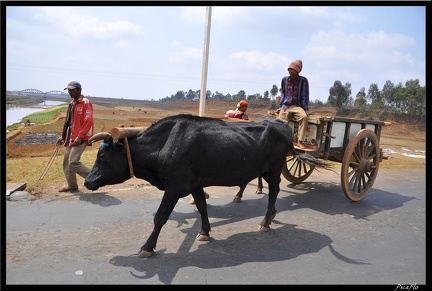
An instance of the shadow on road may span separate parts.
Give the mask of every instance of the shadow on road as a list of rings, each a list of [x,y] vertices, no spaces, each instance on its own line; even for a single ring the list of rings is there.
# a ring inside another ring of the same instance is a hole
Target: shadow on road
[[[190,229],[182,230],[187,232],[187,237],[183,242],[181,246],[176,253],[165,253],[165,250],[159,250],[154,255],[148,259],[143,259],[139,258],[135,255],[125,256],[116,256],[111,259],[110,263],[116,266],[123,267],[130,267],[137,271],[130,274],[138,278],[147,279],[157,275],[160,281],[166,284],[171,284],[179,270],[183,268],[194,267],[205,269],[223,268],[239,265],[250,262],[274,262],[284,260],[288,260],[304,254],[316,253],[326,246],[329,246],[332,241],[329,237],[321,234],[305,230],[298,229],[293,225],[287,224],[267,232],[259,232],[255,231],[235,234],[224,240],[218,240],[213,238],[207,242],[200,243],[197,250],[191,252],[190,250],[194,241],[194,236],[195,229],[199,226],[195,225]]]
[[[147,279],[157,275],[163,284],[171,284],[179,270],[183,268],[194,267],[205,269],[224,268],[252,262],[274,262],[288,260],[307,254],[317,253],[323,248],[328,246],[331,253],[338,259],[350,264],[369,264],[360,260],[347,257],[337,252],[331,244],[333,239],[325,235],[305,229],[298,229],[295,225],[283,223],[278,220],[278,215],[285,217],[291,211],[305,208],[317,211],[330,215],[339,215],[344,214],[344,219],[364,219],[385,210],[399,208],[405,203],[413,199],[399,194],[373,189],[365,199],[354,203],[344,196],[338,184],[310,182],[297,185],[287,185],[294,191],[283,190],[279,195],[276,205],[278,212],[272,224],[272,228],[269,232],[247,231],[253,228],[257,229],[265,213],[268,195],[263,195],[259,198],[250,199],[245,195],[241,203],[230,203],[222,205],[214,205],[220,201],[208,199],[208,211],[211,222],[212,230],[232,225],[228,232],[238,232],[219,240],[213,237],[207,242],[195,242],[195,236],[202,225],[195,207],[193,212],[180,212],[185,207],[194,207],[189,205],[177,206],[171,215],[169,220],[178,222],[175,228],[163,228],[162,232],[170,231],[172,236],[178,236],[173,232],[180,231],[186,235],[176,253],[166,253],[166,249],[157,250],[153,256],[147,259],[138,258],[135,254],[124,256],[114,256],[109,262],[115,266],[132,268],[137,271],[130,274],[137,278]],[[194,223],[191,227],[179,229],[189,224],[192,219]],[[256,224],[251,226],[250,223],[256,219]],[[219,236],[224,231],[218,230]],[[248,184],[255,187],[253,183]],[[194,244],[199,245],[194,248]]]

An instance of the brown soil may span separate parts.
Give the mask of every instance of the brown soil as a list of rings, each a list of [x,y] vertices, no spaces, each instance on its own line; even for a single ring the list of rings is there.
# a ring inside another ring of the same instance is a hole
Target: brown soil
[[[156,121],[164,117],[181,113],[188,113],[198,115],[199,111],[199,101],[159,102],[146,102],[144,106],[136,106],[136,104],[128,104],[122,99],[112,99],[111,104],[100,105],[94,102],[95,128],[95,132],[110,131],[113,127],[122,126],[148,127]],[[66,112],[60,112],[53,122],[49,124],[44,124],[27,127],[22,126],[13,132],[7,134],[7,157],[20,157],[39,156],[46,155],[47,152],[52,152],[52,144],[54,144],[60,134]],[[391,125],[383,126],[381,136],[381,147],[389,145],[412,148],[421,151],[425,151],[425,142],[426,132],[425,128],[417,125],[399,124],[392,122]],[[223,117],[226,111],[235,107],[236,102],[208,100],[204,109],[206,116],[219,118]],[[253,120],[259,120],[270,117],[271,110],[267,103],[258,103],[258,100],[256,104],[252,103],[248,111],[249,118]],[[335,110],[329,109],[319,110],[311,112],[320,115],[333,115]]]
[[[164,117],[181,113],[199,114],[199,101],[157,102],[140,102],[144,104],[129,103],[122,99],[111,99],[111,104],[94,102],[95,132],[110,131],[113,127],[124,126],[147,127],[156,121]],[[383,161],[381,165],[388,168],[396,167],[401,168],[425,167],[426,158],[418,158],[414,156],[425,156],[426,144],[425,140],[426,134],[425,128],[413,125],[399,124],[392,122],[392,124],[383,126],[380,141],[380,147],[385,149],[388,159]],[[66,112],[60,112],[53,122],[48,124],[39,124],[28,127],[22,126],[13,132],[7,134],[7,158],[35,157],[50,156],[62,128]],[[227,110],[235,108],[237,102],[207,100],[204,108],[205,116],[222,118]],[[250,104],[248,111],[249,118],[256,121],[269,117],[272,111],[267,102],[258,102]],[[310,111],[318,115],[333,115],[335,110],[327,109],[319,111]],[[53,193],[57,195],[57,191],[63,184],[50,186]],[[44,188],[45,193],[50,189]]]
[[[181,113],[185,113],[199,115],[199,101],[161,102],[141,102],[145,105],[137,106],[137,104],[127,102],[123,99],[113,99],[110,104],[93,102],[95,121],[95,133],[105,131],[109,131],[114,127],[123,126],[148,127],[153,123],[165,117]],[[7,157],[9,158],[42,156],[53,151],[53,146],[60,135],[66,114],[66,111],[61,111],[51,124],[40,124],[27,127],[21,126],[13,132],[7,134]],[[236,102],[223,101],[212,101],[206,101],[205,116],[222,118],[227,110],[235,108]],[[249,117],[254,120],[258,120],[268,117],[268,102],[261,104],[257,102],[256,107],[248,110]]]

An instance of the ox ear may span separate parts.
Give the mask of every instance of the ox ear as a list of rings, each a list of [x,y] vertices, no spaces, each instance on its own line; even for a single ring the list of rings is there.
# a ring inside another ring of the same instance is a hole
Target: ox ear
[[[113,139],[113,143],[114,147],[117,151],[121,151],[123,153],[127,152],[126,151],[126,147],[124,141],[124,139]]]

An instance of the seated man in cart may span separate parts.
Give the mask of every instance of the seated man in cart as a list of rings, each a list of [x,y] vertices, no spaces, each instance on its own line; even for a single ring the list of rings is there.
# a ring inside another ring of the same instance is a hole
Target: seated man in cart
[[[302,69],[302,61],[298,59],[289,64],[288,68],[289,76],[282,77],[281,86],[281,92],[280,107],[277,111],[279,112],[278,118],[288,123],[291,119],[299,124],[298,131],[298,141],[296,146],[303,149],[304,147],[303,142],[308,126],[309,87],[307,78],[299,75]]]
[[[248,116],[246,113],[246,111],[248,107],[248,102],[245,100],[240,100],[242,101],[238,102],[237,107],[235,110],[228,110],[225,115],[225,117],[232,118],[234,118],[244,120],[249,120]]]

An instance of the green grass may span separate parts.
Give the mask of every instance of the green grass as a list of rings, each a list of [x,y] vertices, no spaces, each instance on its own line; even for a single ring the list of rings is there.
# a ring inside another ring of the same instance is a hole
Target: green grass
[[[48,123],[54,119],[57,114],[61,111],[67,110],[68,105],[67,104],[65,105],[53,106],[51,110],[46,110],[39,112],[33,113],[22,118],[21,122],[12,124],[12,125],[6,127],[7,130],[11,131],[11,132],[17,128],[28,119],[33,123],[40,124]]]
[[[56,146],[52,145],[52,151],[49,155],[42,157],[6,158],[6,183],[16,183],[25,182],[27,185],[27,191],[31,192],[38,187],[46,187],[51,185],[54,183],[60,183],[65,181],[62,165],[65,150],[64,146],[60,146],[58,153],[53,159],[52,162],[47,171],[44,178],[40,181],[39,179],[47,166],[54,151]],[[94,145],[87,147],[82,156],[81,162],[91,169],[95,161],[99,146],[98,142]]]
[[[39,124],[47,123],[49,122],[61,111],[67,110],[68,105],[67,104],[65,105],[61,105],[53,107],[53,109],[48,111],[37,112],[29,115],[27,118],[31,120],[31,122],[33,122]]]

